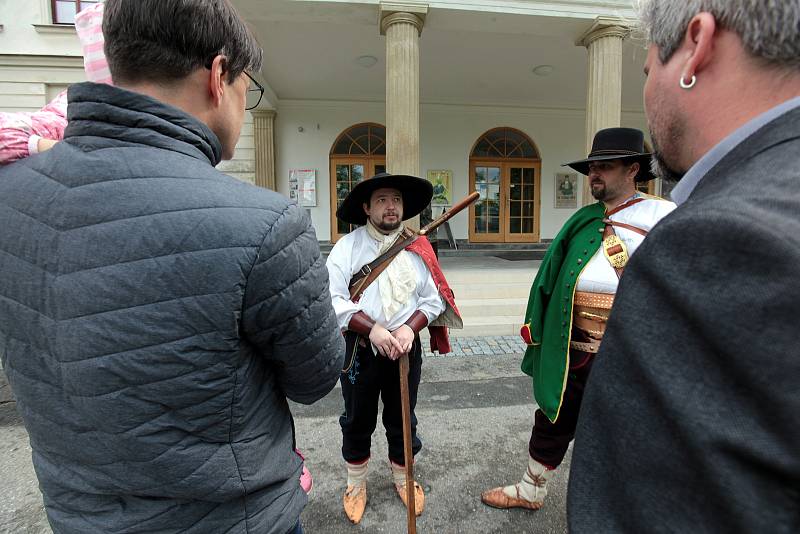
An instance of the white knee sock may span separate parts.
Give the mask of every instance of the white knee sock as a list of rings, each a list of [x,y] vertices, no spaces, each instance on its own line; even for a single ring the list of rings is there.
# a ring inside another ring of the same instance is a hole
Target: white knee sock
[[[394,483],[398,485],[404,486],[406,482],[406,467],[396,464],[390,460],[390,464]]]
[[[359,486],[364,484],[366,480],[368,471],[368,459],[362,463],[355,464],[346,461],[347,473],[347,486]]]

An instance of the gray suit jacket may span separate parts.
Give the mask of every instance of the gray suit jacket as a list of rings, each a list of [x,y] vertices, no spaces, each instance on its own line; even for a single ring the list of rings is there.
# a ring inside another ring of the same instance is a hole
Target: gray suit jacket
[[[704,177],[688,200],[654,228],[624,272],[604,341],[586,391],[576,439],[569,486],[568,513],[571,532],[751,532],[756,533],[800,532],[800,302],[800,110],[796,109],[772,121],[730,152]]]

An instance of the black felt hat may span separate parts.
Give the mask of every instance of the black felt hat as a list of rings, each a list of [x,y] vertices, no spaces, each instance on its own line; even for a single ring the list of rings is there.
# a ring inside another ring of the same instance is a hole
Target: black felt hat
[[[594,137],[591,151],[588,158],[563,164],[563,166],[568,166],[585,175],[589,175],[589,164],[594,161],[620,159],[627,163],[640,162],[640,170],[634,180],[639,181],[647,181],[655,177],[650,170],[651,153],[644,151],[644,135],[639,129],[616,127],[599,130]]]
[[[421,213],[430,202],[433,195],[433,187],[429,181],[418,177],[407,175],[395,175],[387,173],[380,173],[371,178],[359,182],[350,192],[336,211],[337,218],[347,223],[362,225],[366,224],[367,216],[361,204],[367,203],[375,190],[383,188],[391,188],[400,191],[403,199],[403,220],[407,220]]]

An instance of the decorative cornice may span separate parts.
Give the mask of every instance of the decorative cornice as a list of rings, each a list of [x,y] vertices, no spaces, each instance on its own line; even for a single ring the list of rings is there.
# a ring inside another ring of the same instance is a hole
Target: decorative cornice
[[[582,46],[587,47],[596,40],[607,37],[615,37],[625,39],[632,31],[632,27],[628,22],[621,18],[600,16],[595,19],[590,28],[581,35],[575,42],[576,46]]]
[[[58,34],[75,35],[76,31],[75,26],[71,24],[33,24],[33,26],[38,33],[49,34]]]
[[[418,34],[421,34],[428,11],[428,4],[406,4],[380,3],[379,16],[380,34],[385,36],[387,27],[397,23],[409,23],[416,27]]]
[[[56,68],[75,68],[83,71],[84,65],[82,56],[59,56],[37,55],[4,55],[0,54],[0,66],[5,67],[21,67],[28,68],[33,67]]]

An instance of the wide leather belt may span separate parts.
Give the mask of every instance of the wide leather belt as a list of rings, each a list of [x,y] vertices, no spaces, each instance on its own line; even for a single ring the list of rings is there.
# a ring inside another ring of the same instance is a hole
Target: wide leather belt
[[[570,340],[570,347],[576,350],[589,353],[597,353],[601,343],[614,298],[614,294],[581,292],[576,291],[573,306],[573,337],[578,339]]]
[[[598,353],[600,346],[600,339],[592,342],[586,342],[570,341],[570,348],[583,352],[592,353]]]
[[[613,304],[615,295],[608,293],[597,293],[580,291],[576,291],[574,295],[574,306],[590,307],[595,308],[600,308],[606,310],[610,310]]]

